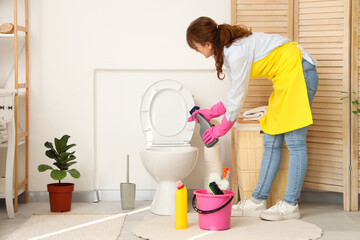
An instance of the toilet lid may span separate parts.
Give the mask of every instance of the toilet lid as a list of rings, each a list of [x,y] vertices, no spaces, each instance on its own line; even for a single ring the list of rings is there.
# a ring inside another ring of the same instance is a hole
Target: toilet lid
[[[193,97],[189,91],[179,82],[174,80],[160,80],[149,87],[146,91],[142,99],[141,106],[141,120],[143,131],[147,139],[148,145],[168,145],[189,144],[192,137],[195,125],[195,122],[187,122],[188,117],[190,116],[189,111],[195,104]]]

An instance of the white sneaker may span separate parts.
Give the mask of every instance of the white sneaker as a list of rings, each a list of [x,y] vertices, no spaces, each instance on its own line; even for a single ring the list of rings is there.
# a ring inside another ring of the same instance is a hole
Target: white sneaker
[[[278,201],[275,205],[268,209],[264,211],[260,214],[260,218],[266,220],[275,221],[293,219],[300,219],[300,214],[298,204],[294,205],[291,205],[283,201]]]
[[[231,216],[237,217],[242,216],[259,216],[260,213],[264,210],[266,210],[266,200],[262,201],[261,203],[257,204],[250,200],[245,198],[246,199],[241,200],[238,204],[232,206],[232,211]]]

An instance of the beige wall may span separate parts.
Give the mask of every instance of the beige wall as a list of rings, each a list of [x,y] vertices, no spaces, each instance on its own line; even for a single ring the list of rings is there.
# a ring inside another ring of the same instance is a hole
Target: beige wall
[[[125,103],[133,105],[135,110],[127,115],[122,110],[121,94],[130,93],[131,100],[141,98],[141,90],[146,89],[146,84],[155,81],[154,75],[143,76],[139,81],[129,81],[121,75],[124,70],[130,70],[137,76],[145,70],[155,70],[160,72],[166,77],[181,81],[193,92],[196,102],[203,107],[208,107],[223,98],[229,86],[228,81],[220,82],[216,78],[213,59],[207,59],[188,48],[185,38],[186,27],[194,19],[203,15],[210,16],[220,23],[230,23],[230,1],[207,0],[195,1],[188,0],[180,1],[158,0],[154,1],[82,0],[39,0],[30,2],[29,9],[30,37],[30,186],[30,191],[46,191],[46,184],[53,181],[47,173],[37,173],[37,166],[41,163],[51,163],[45,156],[43,142],[67,134],[71,135],[70,141],[76,143],[76,154],[78,162],[75,166],[83,175],[78,181],[69,177],[65,180],[76,183],[76,191],[92,191],[96,186],[102,189],[119,189],[119,183],[125,181],[125,165],[126,153],[131,155],[131,181],[137,184],[137,189],[154,189],[155,184],[142,165],[138,151],[145,146],[138,117],[137,103],[130,101]],[[191,188],[202,188],[202,159],[199,159],[197,166],[185,183]],[[229,138],[225,137],[222,144],[225,165],[230,165],[231,159]],[[112,113],[105,114],[99,110],[95,111],[96,104],[100,107],[106,106]],[[193,144],[202,150],[202,145],[196,134]],[[4,20],[6,14],[1,14],[0,23]],[[109,149],[104,141],[115,147]],[[124,126],[131,131],[121,132]],[[111,90],[107,96],[103,89]],[[95,136],[102,132],[101,139]],[[109,134],[112,130],[115,134]]]

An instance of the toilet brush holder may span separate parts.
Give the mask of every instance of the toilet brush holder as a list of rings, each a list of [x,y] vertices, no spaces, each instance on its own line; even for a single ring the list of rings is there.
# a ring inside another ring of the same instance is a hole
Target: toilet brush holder
[[[129,155],[127,155],[126,169],[126,183],[120,183],[120,189],[121,205],[123,210],[127,210],[134,209],[135,207],[135,200],[136,184],[132,183],[129,183]]]
[[[135,207],[135,200],[136,184],[132,183],[122,183],[120,184],[121,202],[121,206],[123,210],[127,210],[134,209]]]

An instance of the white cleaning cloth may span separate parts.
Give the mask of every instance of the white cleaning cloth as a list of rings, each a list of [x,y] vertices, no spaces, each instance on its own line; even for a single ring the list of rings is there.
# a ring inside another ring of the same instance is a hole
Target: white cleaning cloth
[[[262,118],[262,117],[266,115],[267,110],[268,106],[262,106],[260,107],[255,108],[244,112],[243,114],[244,120],[258,120]]]

